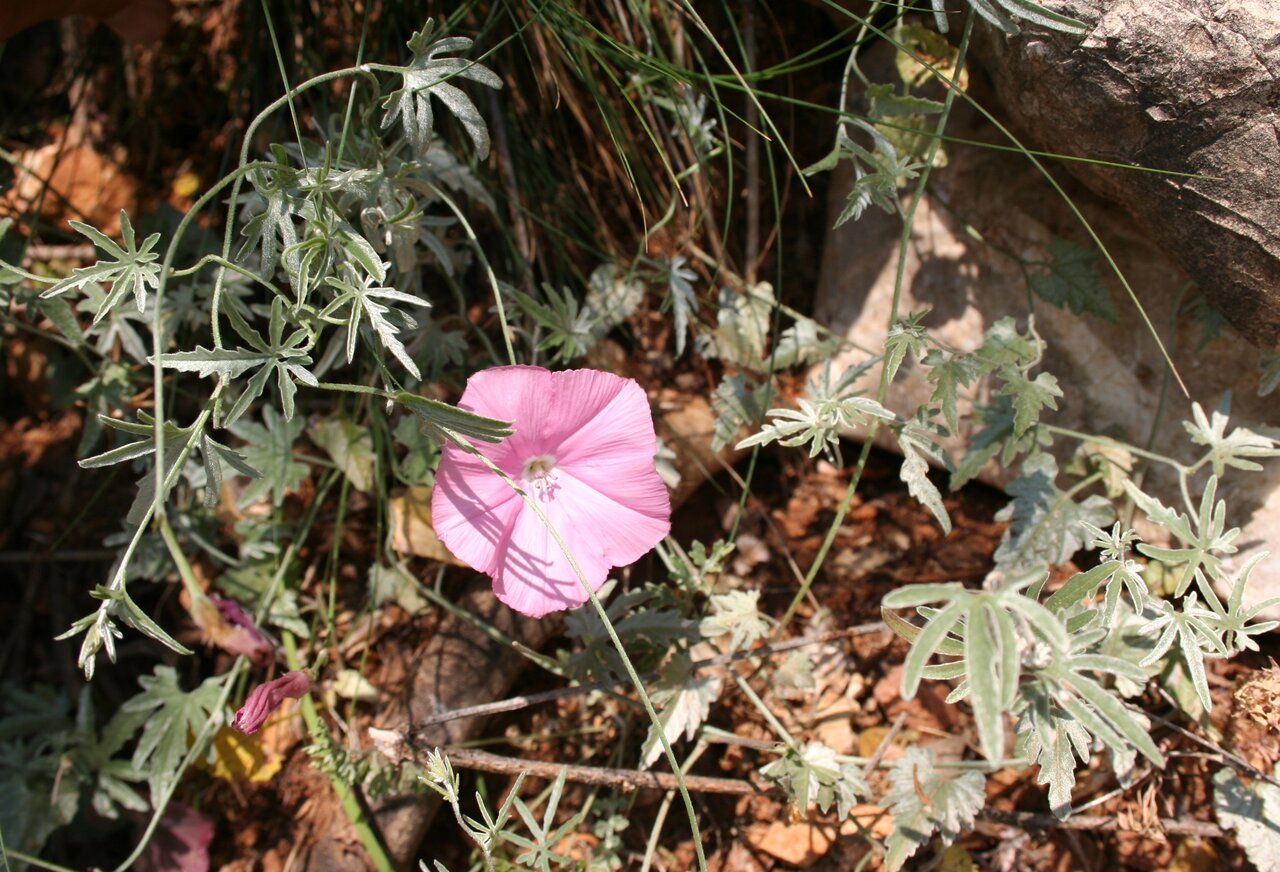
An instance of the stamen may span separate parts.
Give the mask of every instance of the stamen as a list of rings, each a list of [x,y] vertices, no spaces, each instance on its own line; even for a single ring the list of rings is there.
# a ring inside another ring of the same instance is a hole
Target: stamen
[[[556,471],[556,458],[549,454],[533,456],[525,462],[522,469],[522,477],[525,482],[531,485],[541,499],[548,500],[553,497],[554,491],[558,486],[558,477]]]

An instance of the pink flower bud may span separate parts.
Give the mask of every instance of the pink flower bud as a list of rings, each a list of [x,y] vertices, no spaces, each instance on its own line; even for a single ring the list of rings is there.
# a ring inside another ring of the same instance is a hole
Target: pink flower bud
[[[258,686],[252,690],[242,707],[235,714],[232,726],[246,734],[252,734],[261,728],[271,713],[275,711],[286,698],[299,699],[310,690],[310,679],[305,671],[291,671],[274,680]]]

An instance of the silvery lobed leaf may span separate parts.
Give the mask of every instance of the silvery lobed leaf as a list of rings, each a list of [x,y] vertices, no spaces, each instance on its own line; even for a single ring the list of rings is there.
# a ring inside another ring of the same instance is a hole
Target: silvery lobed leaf
[[[688,655],[676,655],[664,668],[658,684],[650,693],[655,705],[659,706],[658,719],[668,743],[675,743],[682,735],[687,739],[692,739],[709,714],[711,704],[719,697],[722,679],[712,674],[697,674],[691,669]],[[656,725],[650,723],[649,732],[641,750],[641,768],[648,768],[664,753]]]
[[[147,288],[158,289],[160,276],[159,253],[153,250],[160,238],[159,232],[149,235],[140,246],[136,245],[134,230],[125,211],[121,209],[120,216],[123,247],[92,226],[78,221],[70,221],[71,226],[112,257],[114,261],[100,261],[92,266],[73,270],[72,276],[62,280],[41,294],[44,299],[55,297],[73,288],[82,288],[91,282],[112,284],[111,290],[97,308],[93,321],[95,325],[128,294],[132,293],[139,313],[144,311]]]
[[[477,107],[465,93],[449,80],[456,78],[467,79],[494,89],[502,89],[502,80],[490,70],[477,62],[444,55],[469,50],[473,41],[459,36],[432,41],[433,27],[431,22],[407,42],[414,56],[409,64],[401,68],[402,85],[383,100],[385,111],[380,127],[387,129],[399,118],[406,137],[417,154],[426,153],[434,131],[434,117],[431,98],[439,99],[462,124],[475,146],[478,158],[483,161],[488,155],[490,143],[487,127]]]
[[[953,842],[963,830],[971,826],[975,817],[985,804],[985,780],[980,773],[971,771],[952,777],[936,770],[932,753],[919,747],[912,747],[888,770],[891,788],[883,801],[894,814],[894,829],[886,841],[885,867],[895,872],[938,832],[945,845]]]
[[[702,619],[698,629],[704,638],[715,638],[729,633],[729,651],[745,650],[769,633],[768,618],[760,612],[758,606],[759,590],[737,591],[710,596],[711,615]]]
[[[1183,423],[1193,442],[1208,448],[1207,458],[1211,464],[1215,476],[1221,477],[1227,467],[1251,471],[1261,470],[1263,466],[1247,458],[1260,457],[1270,457],[1280,455],[1276,440],[1243,427],[1235,427],[1230,434],[1226,434],[1227,416],[1216,409],[1208,419],[1199,403],[1192,403],[1193,421]]]

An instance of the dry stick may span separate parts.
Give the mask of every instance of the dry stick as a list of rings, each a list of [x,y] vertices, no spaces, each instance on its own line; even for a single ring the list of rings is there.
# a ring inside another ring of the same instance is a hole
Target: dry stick
[[[870,775],[876,768],[896,737],[903,727],[908,713],[904,711],[899,714],[890,728],[878,745],[863,770],[864,778]]]
[[[1047,830],[1051,829],[1102,832],[1142,832],[1125,826],[1113,815],[1075,815],[1062,821],[1052,815],[1026,812],[1007,812],[992,810],[985,810],[977,815],[982,820],[1014,826],[1026,830]],[[1163,832],[1178,835],[1190,835],[1209,838],[1221,838],[1226,836],[1224,830],[1214,823],[1192,819],[1176,818],[1160,818],[1159,825]]]
[[[522,773],[552,782],[563,772],[567,781],[620,788],[624,791],[647,789],[672,790],[677,789],[677,779],[672,773],[562,764],[504,756],[478,750],[445,748],[444,752],[455,767],[512,776]],[[1110,815],[1076,816],[1063,820],[1047,814],[985,810],[979,814],[980,819],[1028,830],[1047,830],[1051,829],[1100,832],[1135,831],[1122,825],[1118,818]],[[742,779],[687,775],[684,781],[691,792],[727,795],[783,795],[781,787],[760,786]],[[1217,838],[1225,836],[1223,829],[1213,823],[1189,819],[1161,818],[1159,822],[1162,831],[1172,834]]]
[[[434,725],[458,719],[516,711],[531,706],[563,698],[581,695],[599,690],[608,690],[629,682],[625,679],[614,682],[597,682],[552,690],[439,713],[415,724],[415,732]],[[885,627],[884,622],[874,622],[816,636],[798,638],[748,651],[722,655],[693,662],[691,669],[696,670],[756,657],[760,657],[834,640],[847,634],[858,635],[878,631]],[[640,676],[647,681],[659,676],[657,671]]]
[[[672,773],[563,764],[509,757],[473,749],[444,748],[443,752],[455,767],[512,776],[522,773],[553,782],[563,771],[568,781],[596,785],[617,787],[626,792],[639,789],[678,790],[677,777]],[[782,794],[781,788],[762,788],[746,780],[692,775],[685,775],[685,783],[690,792],[730,795],[756,795],[764,793]]]

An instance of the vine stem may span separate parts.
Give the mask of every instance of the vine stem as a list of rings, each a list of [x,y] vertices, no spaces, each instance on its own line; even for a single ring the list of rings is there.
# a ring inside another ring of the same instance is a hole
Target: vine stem
[[[905,276],[906,259],[914,217],[924,192],[958,88],[956,86],[965,62],[974,19],[972,7],[967,16],[952,77],[929,150],[924,160],[924,166],[905,215],[900,238],[895,283],[888,329],[892,329],[897,320]],[[807,594],[820,570],[849,509],[869,457],[880,420],[872,416],[856,467],[822,543],[804,580],[778,625],[779,631],[789,623],[799,605]],[[883,404],[889,386],[888,369],[882,366],[880,383],[877,390],[877,402]]]

